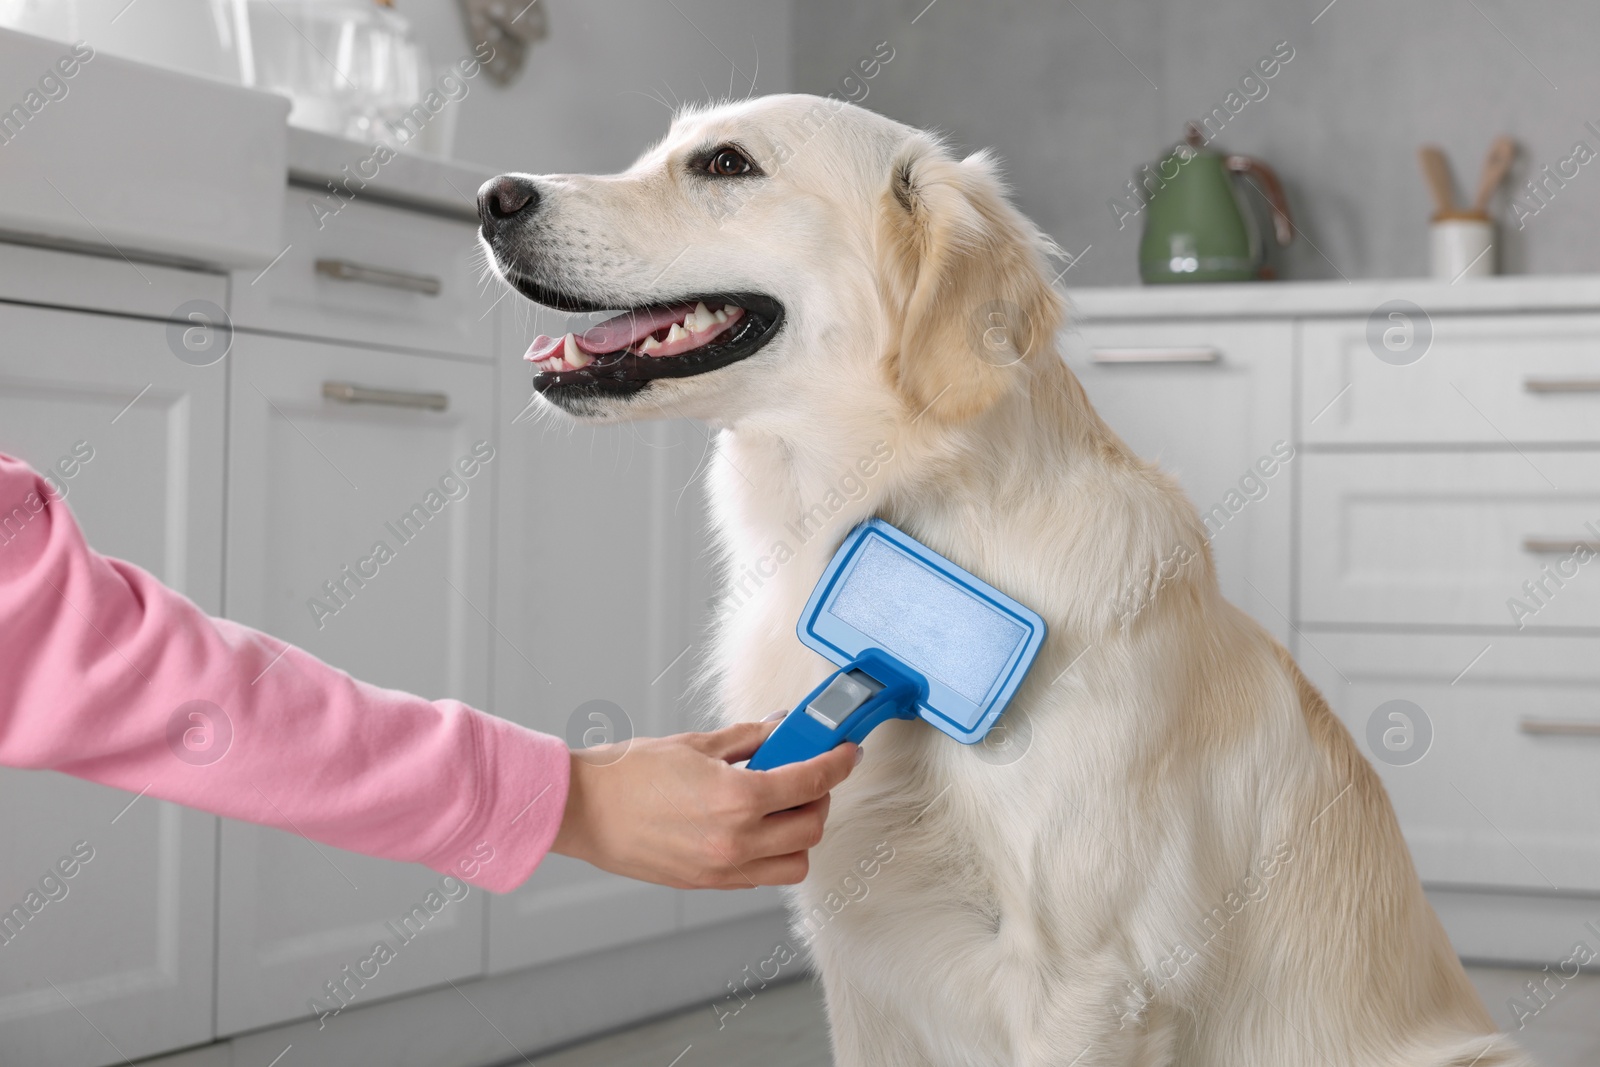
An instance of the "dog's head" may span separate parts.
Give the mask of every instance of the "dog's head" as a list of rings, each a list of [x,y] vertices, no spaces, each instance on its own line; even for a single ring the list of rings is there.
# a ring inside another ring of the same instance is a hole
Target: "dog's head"
[[[1008,202],[992,161],[984,153],[958,160],[929,135],[840,101],[807,96],[774,96],[678,116],[666,138],[620,175],[501,175],[479,190],[482,238],[503,278],[536,303],[571,312],[616,311],[611,319],[580,334],[538,339],[529,351],[537,392],[571,414],[602,419],[686,415],[725,425],[771,416],[827,419],[842,403],[912,418],[967,419],[1023,383],[1034,358],[1049,351],[1063,312],[1046,268],[1050,244]]]

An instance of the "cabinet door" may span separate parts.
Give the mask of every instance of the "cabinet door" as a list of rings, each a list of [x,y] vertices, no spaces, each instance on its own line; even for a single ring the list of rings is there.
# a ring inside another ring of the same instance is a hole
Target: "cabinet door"
[[[1327,658],[1307,657],[1305,668],[1381,775],[1423,880],[1430,884],[1592,895],[1600,891],[1600,795],[1594,786],[1600,767],[1600,637],[1318,633],[1314,641]]]
[[[1158,463],[1176,477],[1204,519],[1224,596],[1244,609],[1280,640],[1287,640],[1290,614],[1290,520],[1295,461],[1283,461],[1293,442],[1291,430],[1291,374],[1295,328],[1288,322],[1199,321],[1172,323],[1090,323],[1067,344],[1067,359],[1101,416],[1139,456]]]
[[[5,1062],[78,1067],[117,1063],[211,1038],[215,817],[49,772],[0,769],[0,909],[10,913],[77,842],[85,842],[93,855],[51,900],[0,945],[0,1056]],[[212,612],[220,610],[225,361],[201,369],[173,356],[163,323],[0,304],[0,449],[44,471],[54,469],[76,518],[96,550],[137,563]]]
[[[705,726],[683,696],[704,650],[703,630],[709,592],[700,474],[710,445],[702,427],[684,421],[598,426],[580,424],[530,405],[529,369],[520,359],[508,358],[501,367],[500,494],[495,708],[499,714],[581,745],[607,736],[656,735]],[[680,893],[607,875],[579,862],[552,855],[522,890],[490,901],[490,970],[509,970],[665,934],[677,926]]]
[[[300,646],[362,680],[435,698],[453,697],[482,708],[488,695],[491,517],[496,460],[449,495],[440,482],[477,443],[492,438],[492,370],[487,364],[364,350],[244,334],[236,340],[231,395],[227,614]],[[218,1027],[225,1034],[307,1015],[309,1002],[387,936],[384,924],[410,912],[441,876],[420,866],[391,863],[317,845],[294,834],[229,821],[221,829]],[[356,995],[356,1004],[479,973],[482,965],[482,894],[475,892],[445,911]],[[394,555],[373,578],[335,598],[326,587],[383,541]],[[427,522],[413,516],[432,490],[445,500]]]

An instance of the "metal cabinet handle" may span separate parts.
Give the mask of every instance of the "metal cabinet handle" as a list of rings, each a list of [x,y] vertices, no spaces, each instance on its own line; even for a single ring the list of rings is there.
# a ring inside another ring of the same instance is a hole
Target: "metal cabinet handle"
[[[324,398],[342,403],[353,404],[373,404],[397,407],[444,411],[448,408],[449,399],[447,394],[435,392],[422,392],[368,387],[346,382],[324,381],[322,385],[322,394]]]
[[[1580,393],[1600,393],[1600,378],[1575,378],[1571,379],[1539,378],[1524,378],[1524,387],[1526,392],[1538,394]]]
[[[1098,364],[1172,364],[1217,363],[1222,355],[1217,348],[1206,346],[1167,346],[1163,347],[1118,347],[1093,349],[1090,356],[1091,362]]]
[[[1557,720],[1525,718],[1518,725],[1522,733],[1533,735],[1600,737],[1600,721],[1576,720]]]
[[[1522,543],[1523,551],[1533,554],[1566,554],[1575,553],[1586,549],[1600,555],[1600,541],[1568,537],[1542,536],[1526,536]]]
[[[412,274],[335,259],[317,259],[315,263],[315,273],[338,280],[354,282],[418,293],[436,297],[442,290],[441,281],[436,277]]]

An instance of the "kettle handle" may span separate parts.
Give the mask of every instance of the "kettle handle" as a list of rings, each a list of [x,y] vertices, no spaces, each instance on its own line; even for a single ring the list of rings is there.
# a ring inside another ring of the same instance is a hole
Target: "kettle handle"
[[[1294,225],[1290,216],[1287,198],[1279,178],[1271,167],[1256,159],[1241,155],[1231,155],[1225,158],[1225,168],[1231,173],[1242,175],[1248,180],[1259,179],[1258,189],[1271,205],[1277,243],[1281,246],[1289,245],[1294,236]]]

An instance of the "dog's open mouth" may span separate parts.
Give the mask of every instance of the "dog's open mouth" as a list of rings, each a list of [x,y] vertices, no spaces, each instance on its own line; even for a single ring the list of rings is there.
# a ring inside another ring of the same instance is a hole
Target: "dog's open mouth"
[[[712,371],[753,355],[777,333],[783,318],[783,306],[769,297],[752,294],[703,295],[672,303],[648,305],[627,310],[580,333],[569,333],[560,337],[538,336],[524,357],[535,366],[534,387],[540,392],[561,391],[621,393],[636,392],[656,378],[687,377]],[[547,297],[538,301],[568,310],[596,310],[585,301]]]

